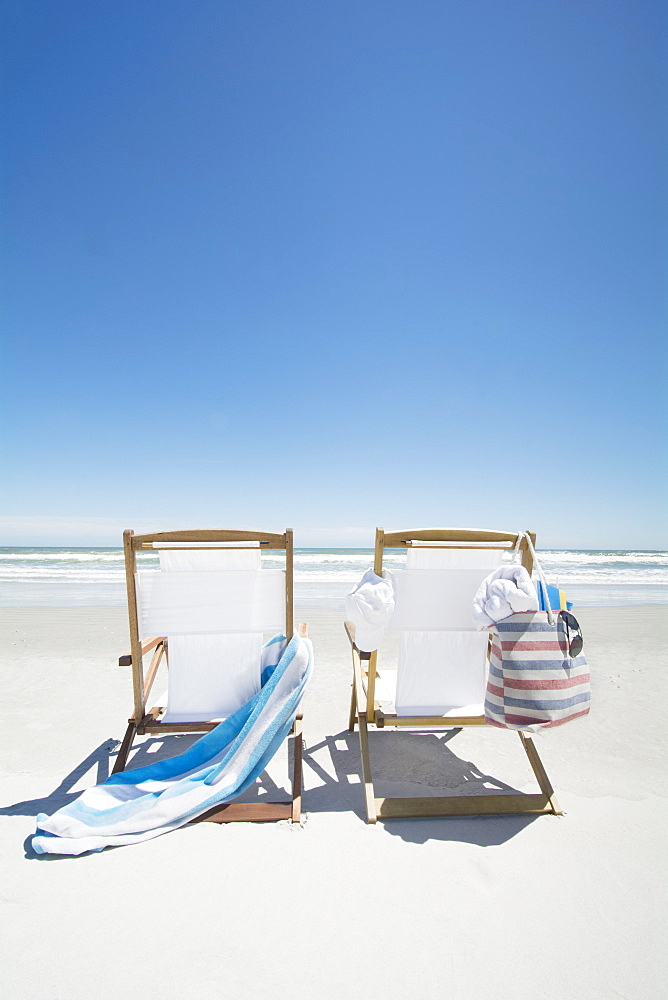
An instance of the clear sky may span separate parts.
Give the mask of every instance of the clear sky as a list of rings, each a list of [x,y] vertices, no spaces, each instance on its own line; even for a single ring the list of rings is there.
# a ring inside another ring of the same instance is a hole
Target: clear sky
[[[191,527],[295,528],[297,545],[371,545],[375,524],[391,529],[437,526],[535,528],[545,547],[668,547],[665,513],[665,335],[666,195],[665,130],[666,4],[658,0],[201,0],[4,0],[2,10],[4,94],[4,476],[0,544],[115,544],[122,530]]]

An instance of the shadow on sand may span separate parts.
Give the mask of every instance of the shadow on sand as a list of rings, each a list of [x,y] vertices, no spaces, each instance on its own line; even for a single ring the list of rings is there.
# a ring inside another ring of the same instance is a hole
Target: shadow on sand
[[[416,796],[454,794],[479,795],[518,792],[515,787],[479,770],[473,763],[457,756],[447,744],[460,730],[455,729],[444,732],[419,734],[402,732],[368,733],[376,796]],[[304,763],[322,784],[304,794],[304,808],[310,812],[352,811],[365,822],[364,796],[361,784],[361,761],[357,734],[345,730],[304,750]],[[540,817],[529,815],[492,815],[464,817],[427,817],[386,820],[377,825],[411,843],[421,843],[431,840],[466,842],[480,846],[493,846],[506,842]],[[332,767],[325,765],[328,756]],[[378,753],[382,740],[382,752]]]
[[[447,744],[460,730],[451,730],[443,733],[414,734],[396,732],[370,733],[369,740],[377,795],[471,794],[481,795],[517,791],[514,787],[480,771],[474,764],[457,756]],[[304,791],[303,810],[311,813],[352,812],[365,823],[358,734],[344,730],[304,749],[304,767],[319,784]],[[504,816],[428,817],[387,820],[377,827],[412,844],[432,840],[465,842],[481,846],[493,846],[506,842],[541,817],[528,815]],[[45,796],[0,808],[0,815],[37,816],[40,812],[50,815],[79,796],[82,789],[72,790],[91,770],[95,771],[95,784],[102,783],[110,776],[120,743],[110,738],[102,743],[68,773],[54,790]],[[148,738],[136,748],[129,763],[130,770],[182,753],[196,741],[197,735]],[[288,788],[277,784],[265,770],[256,783],[236,800],[247,802],[281,800],[289,795]],[[54,855],[38,855],[31,849],[31,835],[25,841],[26,857],[42,860],[72,860]],[[290,750],[288,765],[292,767]],[[378,752],[382,740],[382,753]]]
[[[20,801],[8,806],[0,807],[0,816],[36,816],[41,813],[52,814],[78,797],[84,789],[72,790],[90,771],[95,771],[94,780],[87,782],[88,786],[105,782],[113,770],[114,761],[120,747],[120,742],[114,739],[107,739],[71,770],[53,791],[40,798]],[[134,749],[126,770],[129,771],[183,753],[199,738],[198,734],[148,738]],[[289,796],[288,789],[276,783],[265,770],[254,784],[234,801],[240,802],[275,801],[286,800]],[[25,858],[43,861],[74,860],[70,857],[61,855],[38,855],[31,846],[32,833],[24,840]],[[290,755],[290,768],[293,763]]]

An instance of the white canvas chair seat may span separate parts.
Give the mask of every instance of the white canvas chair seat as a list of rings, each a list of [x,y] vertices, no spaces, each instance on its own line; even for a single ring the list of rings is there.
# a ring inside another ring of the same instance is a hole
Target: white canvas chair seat
[[[263,636],[257,633],[234,635],[171,635],[167,636],[169,655],[169,684],[166,692],[167,700],[158,703],[167,707],[161,717],[164,722],[221,722],[260,691],[260,667]]]
[[[559,807],[530,738],[519,734],[541,786],[542,796],[452,796],[429,799],[377,799],[374,792],[366,726],[430,728],[441,726],[483,725],[488,666],[488,633],[476,630],[472,617],[473,599],[482,581],[501,564],[504,552],[519,544],[524,564],[531,570],[531,555],[525,543],[524,550],[516,533],[447,529],[387,533],[377,529],[373,573],[382,576],[384,548],[407,548],[406,568],[393,571],[395,605],[388,628],[399,633],[399,650],[396,670],[378,662],[378,652],[361,652],[355,644],[354,629],[348,622],[346,627],[352,643],[354,674],[349,728],[359,727],[368,822],[397,816],[470,814],[476,812],[557,812]]]
[[[428,706],[397,704],[397,682],[398,670],[384,668],[377,673],[375,695],[381,710],[386,717],[395,714],[399,717],[422,715],[435,715],[442,716],[444,720],[466,716],[482,716],[484,707],[484,700],[467,702],[464,696],[450,700],[434,701],[432,697]]]

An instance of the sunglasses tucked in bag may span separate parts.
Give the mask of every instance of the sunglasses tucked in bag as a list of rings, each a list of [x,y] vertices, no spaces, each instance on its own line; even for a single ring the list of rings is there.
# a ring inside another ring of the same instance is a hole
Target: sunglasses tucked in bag
[[[549,606],[546,610],[514,613],[492,627],[492,640],[489,662],[489,673],[485,703],[485,716],[488,724],[504,728],[533,731],[557,726],[587,714],[590,707],[590,678],[587,660],[582,653],[583,637],[577,618],[568,611],[553,611]],[[530,539],[526,536],[533,555],[536,568],[544,582]]]

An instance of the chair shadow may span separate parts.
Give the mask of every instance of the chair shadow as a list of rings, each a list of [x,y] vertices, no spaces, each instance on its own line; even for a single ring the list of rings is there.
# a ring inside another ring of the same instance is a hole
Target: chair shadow
[[[114,759],[120,748],[120,741],[108,738],[74,767],[48,795],[38,798],[20,801],[0,808],[0,816],[36,816],[41,813],[50,815],[79,797],[85,789],[72,790],[90,770],[95,772],[95,780],[88,785],[101,784],[111,775]],[[146,739],[134,749],[125,771],[130,771],[183,753],[198,739],[200,734],[188,734]],[[252,786],[234,801],[241,802],[262,802],[287,800],[290,793],[274,781],[265,770]],[[37,854],[31,844],[33,833],[24,840],[25,857],[32,860],[47,861],[75,860],[71,857],[61,855]],[[290,751],[290,767],[292,763],[292,755]]]
[[[402,788],[398,794],[405,797],[410,795],[425,796],[425,787],[441,795],[452,789],[458,793],[479,795],[518,792],[516,788],[480,770],[472,763],[457,756],[447,745],[461,730],[455,729],[440,733],[419,734],[389,731],[385,733],[369,732],[369,743],[376,795],[382,797],[388,781],[412,786],[410,790]],[[352,811],[366,823],[358,734],[345,730],[305,749],[304,762],[323,784],[304,793],[304,808],[310,812]],[[385,820],[381,823],[389,833],[412,843],[423,843],[430,839],[471,843],[480,846],[496,846],[511,839],[539,817],[534,815],[491,815],[460,817],[422,817]],[[314,756],[327,751],[335,773],[335,778]],[[384,740],[382,757],[373,751]],[[387,791],[389,796],[398,792]]]
[[[201,738],[201,734],[191,734],[183,735],[170,734],[160,737],[147,737],[143,743],[138,745],[127,765],[125,770],[129,771],[182,754]],[[273,800],[280,801],[290,796],[288,790],[275,782],[270,774],[265,770],[245,792],[235,798],[234,802],[268,802]],[[290,766],[292,756],[290,752]]]
[[[457,756],[446,744],[460,731],[456,729],[440,733],[423,734],[417,740],[414,734],[394,732],[368,734],[377,794],[383,794],[383,786],[390,780],[429,788],[470,788],[470,794],[513,792],[517,789],[477,769],[475,765]],[[311,813],[352,812],[365,821],[358,734],[344,730],[302,750],[304,764],[321,782],[319,787],[304,790],[304,810]],[[382,824],[389,833],[412,843],[423,843],[430,839],[465,842],[482,846],[493,846],[506,842],[539,817],[530,815],[506,816],[427,817],[386,820]],[[54,790],[45,796],[0,807],[0,815],[37,816],[40,812],[50,815],[79,796],[84,789],[72,790],[90,770],[95,770],[95,784],[100,784],[110,776],[120,743],[109,738],[98,746],[71,770]],[[184,752],[200,737],[189,734],[146,739],[134,749],[126,770],[132,770]],[[265,770],[253,785],[235,800],[241,802],[281,801],[290,797],[288,789],[276,783]],[[32,833],[24,843],[26,858],[47,861],[74,860],[66,856],[37,854],[31,847]],[[315,758],[323,752],[329,756],[334,773]],[[292,744],[290,740],[287,767],[292,768]],[[380,740],[384,741],[382,759],[376,752]]]
[[[0,815],[13,815],[36,816],[40,813],[52,813],[77,798],[82,790],[72,791],[73,787],[92,769],[96,769],[96,784],[103,783],[111,774],[110,761],[118,746],[118,740],[108,739],[102,743],[68,773],[54,790],[44,797],[20,801],[8,806],[0,807]]]

